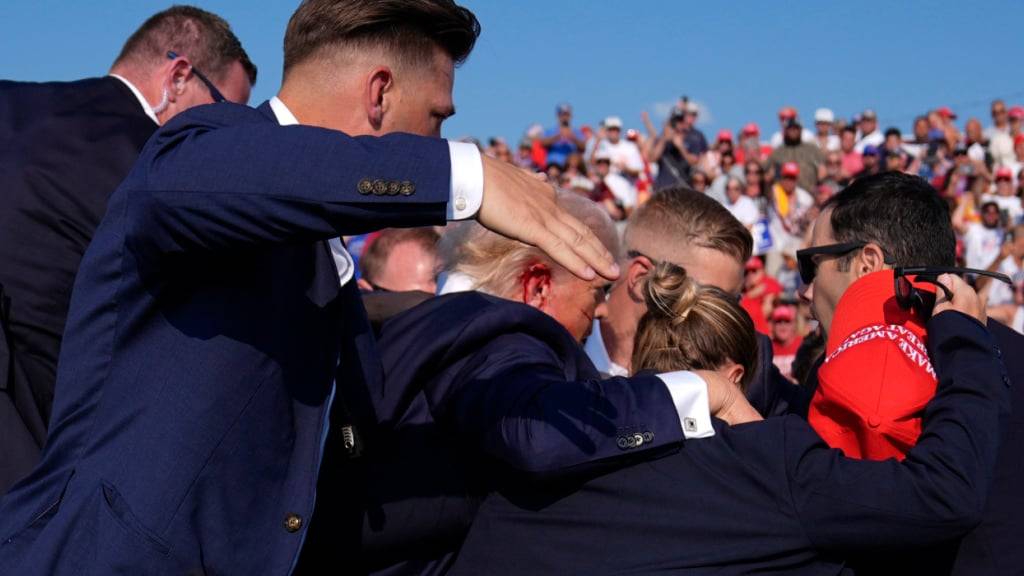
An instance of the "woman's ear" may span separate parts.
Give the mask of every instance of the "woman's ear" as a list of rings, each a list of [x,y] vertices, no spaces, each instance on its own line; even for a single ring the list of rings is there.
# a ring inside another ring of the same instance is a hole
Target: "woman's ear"
[[[726,378],[735,385],[740,386],[745,372],[744,367],[736,363],[732,363],[725,371]]]
[[[552,270],[546,265],[539,262],[528,267],[521,276],[521,282],[522,302],[539,310],[546,311],[548,305],[550,301],[551,290]]]

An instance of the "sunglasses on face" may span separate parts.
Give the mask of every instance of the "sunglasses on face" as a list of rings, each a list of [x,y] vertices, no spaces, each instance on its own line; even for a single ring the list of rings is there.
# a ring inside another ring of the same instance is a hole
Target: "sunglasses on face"
[[[809,248],[798,250],[796,254],[800,276],[802,281],[805,285],[810,285],[814,280],[819,262],[824,257],[840,257],[862,248],[868,244],[868,242],[846,242]],[[894,264],[894,262],[890,262],[886,256],[886,264]]]
[[[192,66],[192,72],[207,88],[212,98],[214,103],[219,103],[224,102],[227,100],[211,81],[194,66]],[[168,51],[167,54],[168,59],[173,60],[177,59],[179,57],[177,53],[173,51]]]
[[[903,310],[913,310],[920,318],[929,319],[936,302],[936,294],[916,288],[907,276],[911,275],[915,276],[915,281],[928,283],[937,286],[949,302],[953,299],[953,294],[947,287],[938,282],[937,277],[942,274],[955,274],[960,275],[968,273],[990,277],[1012,286],[1012,280],[1004,274],[982,270],[954,267],[935,267],[923,266],[921,267],[896,267],[894,271],[894,290],[897,303]]]

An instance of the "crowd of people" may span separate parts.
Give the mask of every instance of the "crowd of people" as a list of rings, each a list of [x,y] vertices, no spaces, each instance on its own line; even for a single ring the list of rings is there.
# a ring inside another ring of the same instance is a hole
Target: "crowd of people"
[[[815,327],[798,297],[799,281],[794,253],[808,242],[809,227],[824,202],[858,178],[887,171],[897,171],[925,178],[949,205],[958,240],[957,262],[970,268],[1002,272],[1015,280],[1013,286],[982,281],[989,314],[1024,333],[1024,229],[1018,228],[1024,221],[1024,106],[1008,104],[1000,98],[991,102],[991,123],[987,126],[972,116],[958,126],[958,115],[945,105],[916,117],[908,134],[895,127],[881,128],[876,111],[867,108],[847,121],[825,107],[813,111],[813,130],[806,126],[795,108],[787,106],[778,110],[779,128],[768,136],[753,122],[736,131],[722,128],[711,142],[697,126],[701,108],[683,96],[659,129],[645,112],[640,115],[638,129],[627,128],[616,115],[599,121],[597,130],[574,123],[572,107],[567,102],[556,106],[556,126],[545,129],[536,124],[526,131],[514,154],[502,138],[491,138],[482,150],[487,154],[548,175],[553,183],[599,202],[614,220],[623,221],[656,190],[685,184],[716,199],[750,230],[756,242],[743,303],[760,332],[774,333],[776,324],[798,323],[795,339],[787,326],[778,326],[780,365],[787,366],[790,349]]]
[[[267,103],[247,106],[258,71],[225,19],[194,6],[175,6],[154,15],[130,36],[106,75],[72,82],[0,83],[0,574],[593,574],[1015,574],[1021,569],[1020,422],[1024,337],[1001,323],[1021,325],[1021,110],[995,101],[990,129],[971,119],[961,136],[947,107],[919,119],[910,138],[878,128],[876,113],[866,110],[848,126],[821,108],[808,131],[793,108],[780,110],[780,130],[765,141],[754,123],[709,142],[697,127],[699,108],[683,97],[660,130],[644,115],[642,132],[609,115],[596,130],[574,124],[571,105],[556,106],[556,127],[532,127],[514,152],[497,137],[486,146],[440,139],[442,122],[453,113],[452,80],[482,31],[474,13],[450,0],[302,0],[286,26],[281,89]]]

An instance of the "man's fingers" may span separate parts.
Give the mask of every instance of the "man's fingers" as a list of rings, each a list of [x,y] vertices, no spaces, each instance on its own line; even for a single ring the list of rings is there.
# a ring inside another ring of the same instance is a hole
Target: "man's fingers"
[[[537,240],[536,245],[557,263],[565,268],[575,275],[586,280],[593,280],[596,276],[595,271],[573,250],[567,242],[549,229],[541,231],[541,235]]]
[[[612,256],[604,245],[590,228],[571,215],[563,212],[556,223],[551,224],[552,232],[558,236],[564,242],[595,272],[608,280],[616,280],[619,274],[619,269]]]

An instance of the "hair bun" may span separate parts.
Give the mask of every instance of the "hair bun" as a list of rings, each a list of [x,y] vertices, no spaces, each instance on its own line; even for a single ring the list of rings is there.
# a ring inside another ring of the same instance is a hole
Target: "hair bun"
[[[672,320],[674,324],[684,322],[698,301],[699,292],[697,283],[690,278],[682,267],[668,262],[662,262],[649,274],[645,287],[645,298],[648,310],[652,313]]]

